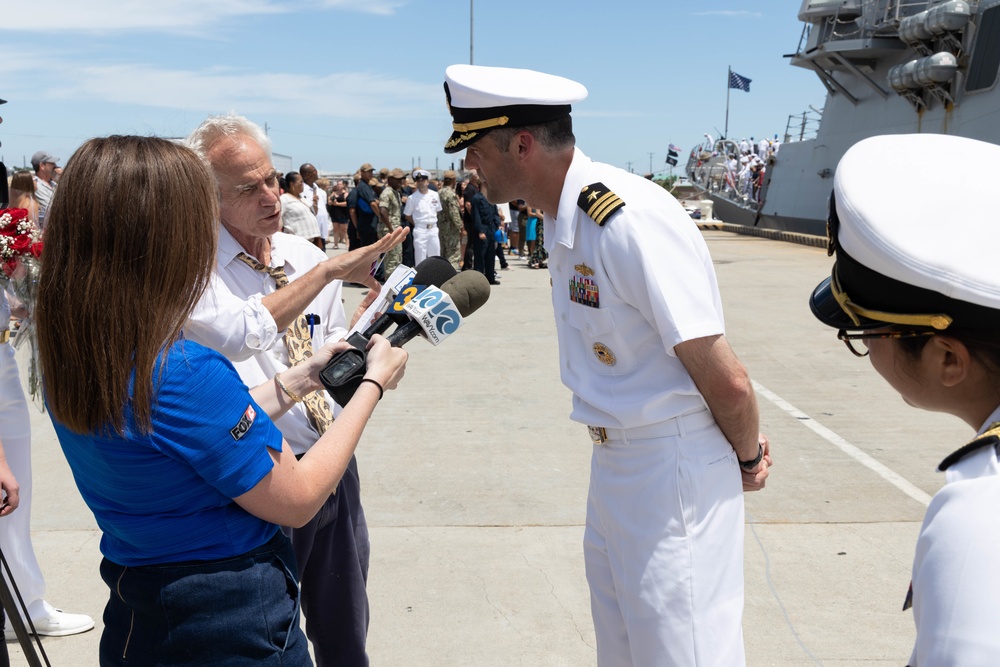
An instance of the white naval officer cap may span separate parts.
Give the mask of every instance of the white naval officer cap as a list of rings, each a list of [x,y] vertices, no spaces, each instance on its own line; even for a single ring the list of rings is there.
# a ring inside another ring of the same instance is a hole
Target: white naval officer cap
[[[995,257],[1000,244],[1000,229],[995,203],[983,193],[992,192],[1000,169],[1000,146],[962,137],[931,134],[877,136],[861,141],[848,150],[837,167],[828,223],[829,253],[837,255],[832,274],[815,289],[809,301],[813,313],[822,323],[844,330],[863,330],[895,325],[926,327],[942,331],[949,328],[982,329],[1000,328],[1000,276]],[[954,167],[958,161],[963,165],[960,191],[949,186],[956,183]]]
[[[553,121],[569,115],[573,103],[587,98],[587,89],[581,84],[565,78],[531,70],[467,65],[452,65],[446,69],[444,86],[449,110],[453,118],[453,133],[445,146],[445,153],[457,153],[479,140],[490,131],[499,127],[519,127]]]
[[[420,178],[425,178],[429,179],[431,175],[429,171],[423,169],[417,168],[412,173],[412,179],[417,180]]]

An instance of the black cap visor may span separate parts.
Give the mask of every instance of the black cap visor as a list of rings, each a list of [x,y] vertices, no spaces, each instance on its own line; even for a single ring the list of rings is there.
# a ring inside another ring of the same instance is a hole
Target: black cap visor
[[[855,315],[857,322],[842,308],[835,295],[832,285],[833,277],[828,277],[817,286],[810,297],[809,302],[810,308],[814,316],[824,324],[836,329],[849,330],[863,330],[874,329],[886,326],[887,323]]]

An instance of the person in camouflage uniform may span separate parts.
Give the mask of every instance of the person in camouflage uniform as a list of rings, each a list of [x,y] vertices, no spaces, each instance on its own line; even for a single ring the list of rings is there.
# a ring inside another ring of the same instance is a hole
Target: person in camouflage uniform
[[[388,186],[384,188],[379,196],[379,202],[378,213],[380,221],[377,235],[381,238],[400,226],[402,219],[402,204],[399,192],[405,177],[401,169],[397,168],[388,173]],[[401,262],[402,256],[401,246],[397,245],[387,252],[382,269],[383,279],[387,279]]]
[[[455,189],[456,180],[455,171],[448,170],[443,173],[443,183],[438,193],[442,204],[442,209],[438,214],[438,225],[441,253],[453,266],[456,270],[460,270],[461,260],[461,237],[463,230],[463,224],[459,202]]]

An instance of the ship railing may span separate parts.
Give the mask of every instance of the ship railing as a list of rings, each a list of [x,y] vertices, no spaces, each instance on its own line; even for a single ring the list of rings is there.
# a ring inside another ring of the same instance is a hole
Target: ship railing
[[[876,7],[872,14],[876,19],[876,26],[880,26],[894,29],[898,28],[899,24],[902,19],[927,9],[929,4],[928,0],[872,0]]]
[[[822,119],[822,111],[811,107],[810,109],[799,114],[789,115],[783,142],[788,143],[815,139]]]
[[[725,199],[745,208],[757,210],[760,204],[754,197],[755,193],[759,198],[759,193],[749,184],[744,184],[737,174],[732,174],[724,164],[704,165],[696,166],[688,171],[688,177],[690,181],[712,195]]]
[[[809,39],[814,30],[821,30],[818,41],[825,42],[895,36],[901,19],[927,8],[928,0],[864,0],[860,16],[852,9],[848,10],[843,6],[838,7],[835,13],[816,23],[805,23],[800,38],[796,54],[801,55],[808,49]]]

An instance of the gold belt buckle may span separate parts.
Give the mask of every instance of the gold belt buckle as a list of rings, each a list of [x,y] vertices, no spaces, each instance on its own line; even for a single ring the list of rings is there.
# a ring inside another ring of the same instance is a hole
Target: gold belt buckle
[[[0,344],[5,344],[10,340],[11,334],[10,329],[5,329],[0,332]]]
[[[603,445],[607,440],[607,433],[605,427],[593,426],[587,426],[591,438],[594,445]]]

